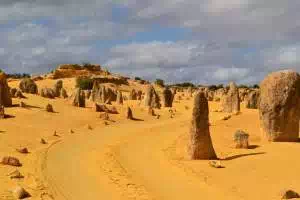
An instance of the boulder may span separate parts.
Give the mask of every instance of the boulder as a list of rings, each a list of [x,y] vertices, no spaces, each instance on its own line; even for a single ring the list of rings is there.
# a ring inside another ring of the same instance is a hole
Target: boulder
[[[26,198],[30,196],[28,192],[22,187],[21,186],[17,186],[13,191],[12,193],[13,193],[14,198],[18,199],[22,199]]]
[[[46,98],[50,98],[52,99],[56,97],[56,94],[54,90],[50,88],[48,88],[44,87],[46,88],[41,88],[39,92],[39,95],[42,97]]]
[[[53,106],[51,104],[47,104],[46,107],[46,111],[49,112],[54,112]]]
[[[2,158],[1,164],[6,165],[15,166],[17,167],[22,166],[22,165],[19,160],[19,159],[14,157],[8,156],[6,156]]]
[[[249,141],[248,143],[249,134],[248,134],[245,132],[241,130],[237,130],[234,135],[235,148],[241,148],[248,149],[249,147]]]
[[[29,78],[24,78],[26,79],[22,79],[19,85],[19,89],[20,88],[22,92],[26,93],[37,94],[38,92],[38,88],[36,84],[33,80]]]
[[[296,192],[292,190],[284,190],[286,191],[282,191],[281,198],[282,199],[291,199],[300,198],[300,195]]]
[[[270,74],[261,82],[260,87],[259,114],[261,129],[263,140],[267,141],[278,142],[287,142],[298,141],[299,135],[299,128],[300,106],[300,78],[299,74],[291,70],[282,70]]]

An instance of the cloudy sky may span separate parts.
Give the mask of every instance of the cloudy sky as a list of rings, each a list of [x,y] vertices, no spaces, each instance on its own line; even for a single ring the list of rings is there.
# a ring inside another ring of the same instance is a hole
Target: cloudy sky
[[[85,62],[98,63],[111,71],[131,76],[137,76],[151,80],[158,78],[164,79],[168,82],[178,82],[189,81],[199,84],[224,83],[231,81],[247,84],[257,83],[269,72],[285,68],[290,68],[300,71],[300,0],[294,0],[158,0],[22,0],[0,0],[0,68],[9,73],[44,73],[63,63],[80,63]]]

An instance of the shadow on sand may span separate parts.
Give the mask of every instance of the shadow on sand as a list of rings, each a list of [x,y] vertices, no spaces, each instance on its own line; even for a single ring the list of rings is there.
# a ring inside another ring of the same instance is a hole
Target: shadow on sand
[[[15,116],[13,115],[5,114],[4,117],[4,119],[15,118]]]
[[[142,119],[134,118],[133,116],[132,120],[135,121],[145,121]]]
[[[41,107],[37,106],[28,105],[26,104],[24,108],[26,109],[30,109],[34,108],[39,109],[43,109]]]
[[[248,149],[255,149],[261,147],[258,145],[252,145],[248,146]]]
[[[259,153],[254,153],[242,154],[238,155],[230,156],[226,158],[220,159],[221,160],[227,161],[237,159],[243,157],[257,155],[265,154],[265,152],[257,152]]]

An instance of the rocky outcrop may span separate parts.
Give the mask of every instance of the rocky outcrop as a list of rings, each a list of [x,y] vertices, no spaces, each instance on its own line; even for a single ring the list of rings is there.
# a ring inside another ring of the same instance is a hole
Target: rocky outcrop
[[[7,82],[7,78],[6,74],[2,73],[0,73],[0,105],[2,105],[6,107],[8,107],[12,106],[12,101],[11,96],[10,89]]]
[[[171,90],[167,88],[165,88],[162,92],[162,106],[167,107],[172,107],[173,102],[173,98],[174,98]]]
[[[158,110],[161,106],[159,97],[156,92],[154,88],[152,87],[154,86],[149,85],[146,90],[145,92],[144,105],[147,106],[154,108],[158,108]]]
[[[256,109],[258,108],[259,98],[259,91],[257,90],[253,90],[255,91],[250,91],[246,96],[245,100],[245,104],[246,108],[251,109]]]
[[[20,88],[22,92],[26,93],[37,94],[38,92],[38,88],[36,84],[32,79],[26,78],[24,79],[22,79],[19,85],[19,89]]]
[[[127,107],[126,116],[126,118],[132,120],[133,119],[133,115],[132,111],[130,107]]]
[[[72,101],[72,105],[78,107],[85,107],[85,95],[84,91],[83,91],[79,88],[77,88],[74,93],[71,97]]]
[[[46,88],[41,88],[39,92],[39,94],[41,97],[50,98],[52,99],[56,97],[56,94],[54,90],[50,88],[48,88],[44,87]]]
[[[188,154],[191,159],[216,159],[217,157],[213,147],[209,129],[209,113],[208,102],[203,92],[198,92],[194,98],[194,104],[191,123],[190,128],[189,140],[188,149]]]
[[[123,99],[122,92],[121,91],[117,91],[117,96],[116,103],[120,105],[124,104],[123,103]]]
[[[93,88],[91,92],[90,100],[94,102],[103,103],[110,103],[112,101],[116,101],[117,97],[117,95],[114,90],[113,90],[110,88],[100,84],[94,83]]]
[[[132,89],[129,94],[128,100],[137,100],[137,93],[135,89]]]
[[[55,83],[54,88],[55,89],[53,89],[55,93],[55,97],[59,97],[62,89],[63,87],[63,81],[61,80],[59,80]]]
[[[231,82],[229,85],[229,90],[227,94],[223,97],[222,102],[222,107],[224,112],[232,113],[239,112],[240,110],[240,103],[239,94],[239,90],[235,83]]]
[[[262,135],[264,140],[269,141],[279,142],[288,141],[298,141],[299,135],[300,99],[300,78],[299,74],[293,71],[289,70],[281,70],[283,71],[274,72],[270,74],[261,82],[260,87],[259,113]]]

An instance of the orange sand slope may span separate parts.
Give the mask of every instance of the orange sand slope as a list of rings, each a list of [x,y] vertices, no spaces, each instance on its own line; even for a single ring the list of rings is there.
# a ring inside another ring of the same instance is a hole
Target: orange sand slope
[[[209,166],[207,161],[191,161],[186,158],[185,148],[187,143],[192,104],[192,100],[184,100],[174,103],[175,117],[171,119],[168,109],[155,110],[161,115],[160,120],[147,115],[147,109],[138,105],[138,101],[125,101],[124,106],[116,106],[121,114],[109,115],[112,119],[107,126],[103,124],[103,120],[99,118],[99,114],[92,111],[92,104],[88,104],[87,108],[73,108],[67,100],[59,99],[48,99],[33,95],[24,94],[29,98],[21,100],[32,107],[26,108],[14,107],[6,109],[6,113],[15,117],[0,120],[0,156],[12,155],[18,157],[23,165],[19,170],[26,178],[19,180],[10,179],[7,175],[16,169],[13,167],[0,165],[0,199],[13,199],[10,190],[19,184],[29,191],[32,197],[28,199],[69,199],[73,200],[124,199],[159,199],[163,200],[206,199],[230,200],[241,199],[250,200],[257,199],[269,200],[280,199],[280,192],[284,189],[293,189],[300,192],[300,182],[297,177],[300,166],[300,162],[296,159],[300,151],[300,143],[281,143],[261,144],[260,138],[258,110],[242,109],[241,114],[237,115],[226,121],[220,120],[226,113],[210,112],[210,130],[214,146],[217,154],[225,168],[216,169]],[[249,132],[251,149],[233,149],[233,134],[238,128]],[[127,104],[133,108],[133,116],[141,120],[134,121],[125,119],[125,110]],[[70,92],[74,86],[74,79],[64,79],[64,86]],[[28,148],[31,153],[26,155],[17,153],[14,149],[21,146]],[[57,113],[47,113],[43,109],[47,103],[51,103]],[[51,80],[43,80],[36,83],[40,86],[52,86],[55,81]],[[210,111],[218,108],[219,104],[215,102],[210,102]],[[40,144],[41,137],[46,140],[48,144]],[[10,86],[16,86],[19,82],[9,82]],[[52,135],[55,129],[59,137]],[[14,99],[14,103],[19,103],[20,99]],[[92,130],[87,129],[87,123],[91,126]],[[71,128],[75,133],[68,132]]]

